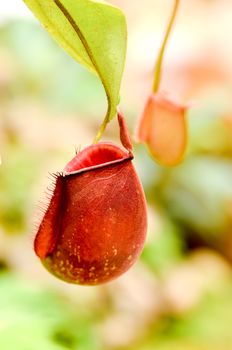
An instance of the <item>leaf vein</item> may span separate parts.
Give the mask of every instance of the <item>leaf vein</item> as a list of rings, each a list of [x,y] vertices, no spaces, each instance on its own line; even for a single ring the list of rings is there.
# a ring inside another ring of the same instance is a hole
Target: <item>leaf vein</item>
[[[94,56],[89,46],[85,37],[80,28],[61,1],[59,0],[54,0],[54,2],[59,9],[68,21],[74,30],[76,32],[88,55],[95,68],[98,75],[103,85],[105,90],[108,103],[108,108],[107,113],[105,119],[108,119],[110,114],[111,106],[111,101],[107,86],[105,81],[94,58]]]

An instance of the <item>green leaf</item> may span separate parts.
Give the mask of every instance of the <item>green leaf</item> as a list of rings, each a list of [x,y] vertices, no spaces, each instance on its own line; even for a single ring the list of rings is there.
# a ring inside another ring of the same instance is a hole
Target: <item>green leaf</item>
[[[103,1],[79,0],[23,0],[52,36],[63,48],[67,52],[77,61],[99,76],[101,80],[105,90],[108,102],[108,109],[105,121],[106,124],[115,116],[119,98],[120,85],[124,67],[126,50],[127,32],[125,17],[119,9]]]

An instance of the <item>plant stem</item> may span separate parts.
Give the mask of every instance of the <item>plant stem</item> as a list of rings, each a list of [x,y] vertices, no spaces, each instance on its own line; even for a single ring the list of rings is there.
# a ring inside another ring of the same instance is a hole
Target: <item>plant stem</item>
[[[98,132],[93,141],[94,144],[98,142],[99,142],[99,141],[101,138],[105,130],[108,123],[109,122],[105,122],[105,120],[104,120],[99,129]]]
[[[106,128],[106,127],[110,120],[109,121],[110,110],[110,106],[108,103],[108,108],[107,113],[98,131],[96,136],[95,137],[93,141],[94,144],[98,142],[101,138]],[[109,101],[108,102],[109,104]]]
[[[162,68],[163,59],[168,40],[173,27],[180,2],[180,0],[173,0],[175,1],[171,17],[168,24],[165,35],[158,57],[155,67],[154,78],[153,87],[153,91],[155,94],[158,90],[160,85],[161,78]]]

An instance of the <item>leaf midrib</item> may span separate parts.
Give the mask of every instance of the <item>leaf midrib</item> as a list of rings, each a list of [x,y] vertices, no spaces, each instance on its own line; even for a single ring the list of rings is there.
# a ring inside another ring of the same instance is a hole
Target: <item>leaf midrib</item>
[[[72,27],[74,31],[75,31],[79,38],[86,51],[89,58],[95,68],[98,75],[102,83],[105,90],[108,103],[108,108],[106,118],[108,117],[109,118],[111,107],[111,101],[106,82],[105,81],[94,58],[94,56],[88,44],[86,39],[77,23],[76,23],[74,19],[70,14],[67,9],[60,0],[54,0],[55,5],[56,5],[63,15],[67,20]]]
[[[56,29],[56,31],[67,45],[68,47],[69,45],[74,53],[75,51],[75,47],[69,43],[67,41],[65,37],[62,32]],[[53,27],[53,23],[51,22],[49,18],[44,11],[44,10],[40,3],[38,3],[38,8],[39,6],[40,10],[46,18],[47,22],[49,23],[51,28]],[[87,59],[81,58],[89,68],[89,69],[91,68],[92,69],[89,64],[90,63],[85,60]],[[49,26],[45,25],[45,27],[49,32]]]

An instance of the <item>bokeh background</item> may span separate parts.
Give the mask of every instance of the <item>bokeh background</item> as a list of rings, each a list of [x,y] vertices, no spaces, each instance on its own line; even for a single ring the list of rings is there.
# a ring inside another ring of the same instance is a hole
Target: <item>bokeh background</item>
[[[189,145],[185,160],[177,168],[167,169],[159,166],[150,158],[144,145],[135,145],[135,165],[143,183],[148,203],[149,221],[148,237],[140,260],[130,271],[116,281],[97,287],[73,286],[57,280],[46,271],[35,256],[32,248],[36,225],[41,215],[38,205],[40,200],[46,206],[45,189],[51,183],[47,173],[61,170],[74,154],[76,148],[90,145],[104,114],[106,105],[103,89],[97,79],[77,64],[56,45],[29,12],[21,0],[0,3],[0,151],[2,162],[0,169],[0,350],[154,350],[232,350],[232,101],[232,0],[183,0],[165,58],[162,88],[191,106],[188,114],[189,130]],[[153,67],[173,2],[169,0],[115,0],[111,2],[124,10],[128,23],[128,54],[121,94],[121,107],[125,113],[130,130],[133,135],[151,86]],[[112,120],[103,139],[118,142],[117,123]]]

